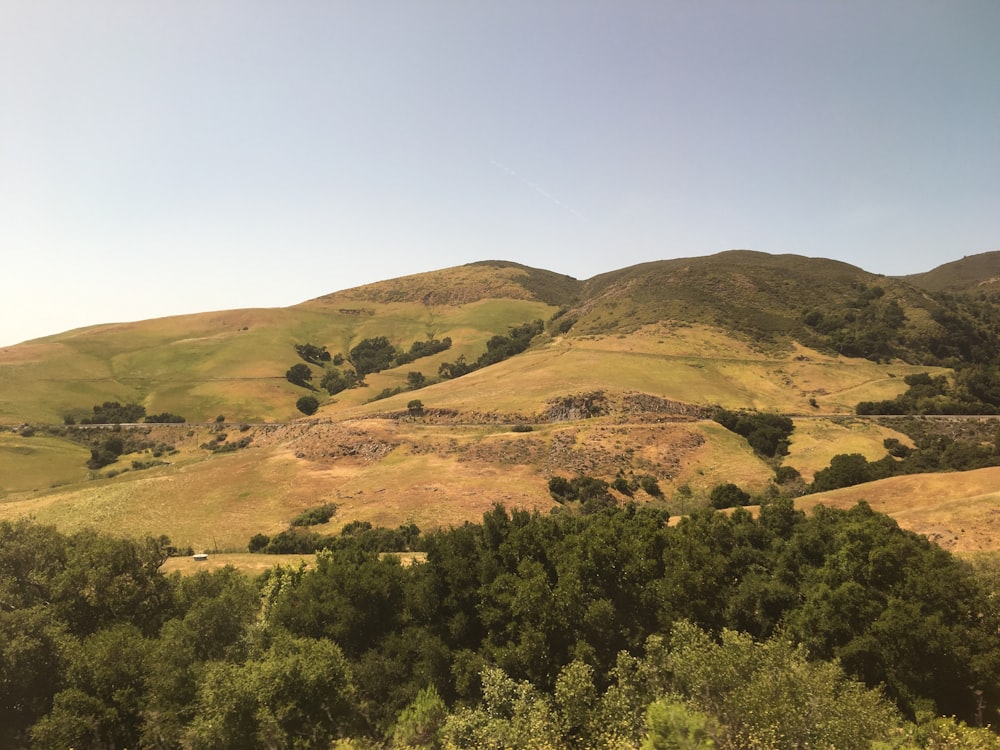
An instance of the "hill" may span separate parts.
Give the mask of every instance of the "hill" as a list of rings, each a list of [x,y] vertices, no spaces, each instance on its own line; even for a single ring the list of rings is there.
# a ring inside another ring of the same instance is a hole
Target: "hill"
[[[1000,281],[1000,250],[968,256],[940,266],[927,272],[901,277],[905,281],[917,287],[935,292],[995,292]]]
[[[900,279],[880,277],[841,262],[734,250],[714,256],[647,263],[583,280],[503,261],[487,261],[343,290],[287,308],[225,311],[79,329],[0,350],[0,421],[13,429],[0,443],[0,519],[28,514],[68,529],[96,524],[128,533],[167,533],[181,547],[241,549],[254,532],[276,533],[297,514],[328,500],[339,505],[331,531],[357,519],[388,527],[411,522],[428,528],[478,518],[496,502],[546,511],[555,505],[546,485],[553,476],[654,477],[663,496],[636,495],[678,514],[707,503],[712,487],[732,481],[754,494],[772,491],[778,460],[756,455],[746,441],[709,419],[718,406],[795,415],[790,454],[782,461],[809,481],[835,454],[859,452],[873,461],[886,455],[886,438],[906,443],[907,435],[862,420],[844,421],[858,402],[890,400],[908,389],[904,377],[919,373],[948,374],[967,352],[988,351],[989,321]],[[136,402],[150,414],[181,414],[188,423],[124,428],[134,447],[108,466],[86,470],[88,451],[104,444],[106,431],[70,426],[104,401]],[[449,342],[447,348],[362,374],[361,386],[329,395],[318,383],[334,369],[350,375],[354,348],[382,339],[398,354],[421,342]],[[537,319],[544,327],[526,350],[510,355],[508,335]],[[503,354],[457,378],[441,374],[495,352]],[[293,364],[306,365],[313,380],[297,386],[285,374]],[[329,359],[304,360],[295,349],[305,344],[323,348]],[[304,394],[316,397],[319,409],[307,419],[295,405]]]

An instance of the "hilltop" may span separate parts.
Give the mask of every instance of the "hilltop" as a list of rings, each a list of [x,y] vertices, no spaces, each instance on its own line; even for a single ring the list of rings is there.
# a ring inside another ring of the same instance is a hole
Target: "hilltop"
[[[963,257],[964,258],[944,264],[928,272],[901,277],[905,281],[917,287],[936,292],[946,291],[959,292],[992,293],[996,291],[1000,282],[1000,250]]]
[[[477,518],[495,502],[547,512],[555,505],[547,486],[552,476],[655,477],[663,497],[636,494],[641,502],[658,502],[675,515],[705,504],[712,488],[733,481],[752,494],[771,492],[779,463],[794,469],[808,482],[839,453],[860,453],[873,462],[887,455],[885,440],[912,443],[903,431],[852,416],[857,402],[893,399],[906,391],[908,375],[947,375],[968,362],[986,367],[995,339],[991,303],[962,294],[944,297],[907,279],[879,276],[837,261],[735,250],[713,256],[646,263],[582,280],[505,261],[486,261],[338,291],[288,308],[232,310],[78,329],[0,350],[0,423],[35,427],[0,435],[0,518],[30,514],[68,529],[95,524],[129,533],[165,533],[180,545],[240,549],[254,532],[274,533],[302,510],[330,500],[339,506],[332,530],[355,519],[390,526],[410,522],[428,528]],[[95,471],[85,466],[102,433],[73,426],[104,401],[140,404],[147,414],[182,415],[185,424],[135,427],[137,450]],[[709,417],[718,408],[790,414],[796,422],[784,461],[765,458]],[[376,343],[395,354],[361,376],[362,385],[330,393],[320,384],[333,370],[350,377],[359,368],[357,347]],[[303,396],[315,397],[318,409],[308,418],[296,405]],[[296,364],[311,378],[297,385],[286,376]],[[523,351],[510,337],[527,330]]]

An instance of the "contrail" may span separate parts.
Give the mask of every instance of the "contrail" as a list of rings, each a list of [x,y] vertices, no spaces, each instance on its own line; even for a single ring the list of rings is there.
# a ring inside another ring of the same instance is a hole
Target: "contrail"
[[[537,184],[523,177],[510,168],[491,158],[489,162],[502,171],[526,185],[551,202],[570,212],[579,219],[583,221],[589,221],[586,217],[574,208],[560,200]]]

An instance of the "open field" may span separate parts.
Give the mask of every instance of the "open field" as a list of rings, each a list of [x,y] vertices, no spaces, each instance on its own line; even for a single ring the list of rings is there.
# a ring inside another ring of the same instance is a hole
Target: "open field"
[[[81,446],[53,437],[37,435],[30,437],[0,432],[0,502],[11,493],[28,492],[38,492],[54,486],[69,484],[86,480],[88,473],[85,464],[89,457],[89,451]]]
[[[191,575],[203,570],[211,572],[230,566],[252,576],[258,575],[277,566],[296,568],[303,563],[308,569],[315,564],[316,554],[297,554],[273,555],[242,553],[210,553],[205,560],[196,560],[189,556],[172,557],[167,559],[161,569],[166,574],[179,573],[183,575]],[[384,556],[392,556],[400,559],[402,565],[406,566],[426,559],[426,554],[418,552],[384,553]]]

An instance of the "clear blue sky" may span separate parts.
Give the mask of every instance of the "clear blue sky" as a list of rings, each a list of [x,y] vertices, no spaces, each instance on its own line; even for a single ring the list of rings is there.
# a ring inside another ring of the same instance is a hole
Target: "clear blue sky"
[[[1000,244],[1000,2],[964,0],[502,0],[355,0],[0,0],[0,346],[84,325],[238,307],[283,306],[372,281],[486,259],[507,259],[583,278],[641,262],[742,248],[840,259],[881,274],[915,273]]]

